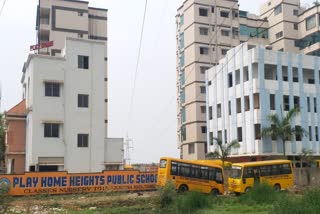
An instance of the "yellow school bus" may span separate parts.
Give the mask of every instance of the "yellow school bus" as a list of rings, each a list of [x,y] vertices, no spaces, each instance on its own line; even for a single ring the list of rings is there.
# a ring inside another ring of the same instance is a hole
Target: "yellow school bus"
[[[237,194],[243,193],[249,191],[255,183],[264,182],[270,184],[275,190],[279,190],[288,188],[293,186],[293,177],[292,162],[288,160],[271,160],[269,161],[261,161],[241,163],[236,163],[232,164],[231,173],[228,180],[228,187],[229,191],[235,192]]]
[[[218,165],[210,163],[202,163],[198,161],[192,161],[173,158],[166,157],[162,157],[159,164],[157,184],[159,186],[164,186],[167,181],[172,181],[175,185],[176,189],[181,192],[188,191],[196,191],[213,194],[213,195],[224,194],[224,179],[223,168]]]
[[[222,161],[220,160],[194,160],[200,163],[213,164],[217,165],[222,166]],[[232,166],[232,163],[228,161],[224,161],[224,168],[228,168]]]

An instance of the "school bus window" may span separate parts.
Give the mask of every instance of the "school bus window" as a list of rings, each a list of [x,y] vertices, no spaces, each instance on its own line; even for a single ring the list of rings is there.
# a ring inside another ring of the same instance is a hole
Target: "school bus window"
[[[193,165],[192,168],[191,172],[192,170],[191,177],[196,178],[200,178],[201,177],[200,174],[200,168],[197,166]]]
[[[251,167],[246,167],[247,171],[246,169],[246,177],[244,178],[253,178],[254,176],[254,169]]]
[[[208,167],[201,167],[201,174],[203,179],[208,179]]]
[[[220,184],[223,184],[223,178],[221,169],[217,169],[216,176],[216,182]]]
[[[167,160],[160,160],[160,168],[166,168],[167,162]]]
[[[269,171],[270,167],[268,166],[261,166],[260,169],[260,175],[263,176],[267,176],[271,175],[270,170]]]
[[[279,165],[272,165],[271,168],[271,175],[276,175],[280,174],[280,170]]]
[[[173,162],[172,160],[171,165],[171,174],[174,175],[178,175],[177,171],[179,170],[177,170],[178,168],[177,162]]]
[[[289,164],[283,164],[280,170],[281,170],[281,174],[290,174],[291,172],[291,168]]]
[[[231,176],[229,177],[234,178],[240,178],[241,176],[241,169],[242,171],[241,167],[237,167],[233,166],[231,170]]]
[[[211,168],[209,170],[209,180],[214,180],[212,181],[216,180],[216,176],[215,169]]]
[[[182,176],[189,177],[190,175],[190,168],[187,166],[181,165],[180,168],[180,175]]]

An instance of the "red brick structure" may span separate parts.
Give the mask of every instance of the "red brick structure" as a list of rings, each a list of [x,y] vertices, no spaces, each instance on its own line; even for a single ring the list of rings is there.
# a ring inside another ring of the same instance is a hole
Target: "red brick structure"
[[[5,157],[7,172],[9,174],[20,174],[25,172],[25,154],[26,132],[26,107],[25,100],[23,100],[12,108],[6,113],[6,122],[7,126],[6,135],[6,159]]]

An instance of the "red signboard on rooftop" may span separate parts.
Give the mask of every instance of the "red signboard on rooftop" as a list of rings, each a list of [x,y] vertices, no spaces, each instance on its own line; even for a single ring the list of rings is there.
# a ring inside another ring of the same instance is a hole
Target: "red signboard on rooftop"
[[[44,42],[39,44],[33,45],[30,46],[30,51],[36,50],[44,48],[52,47],[54,43],[52,42],[54,41],[47,41],[49,42]]]

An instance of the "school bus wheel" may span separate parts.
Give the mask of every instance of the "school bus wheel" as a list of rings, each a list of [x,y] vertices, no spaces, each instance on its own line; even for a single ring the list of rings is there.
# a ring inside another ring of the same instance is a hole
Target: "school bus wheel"
[[[275,184],[273,188],[275,191],[280,191],[281,189],[281,188],[280,184]]]
[[[188,190],[188,186],[184,184],[182,184],[181,186],[180,184],[178,191],[181,192],[187,192]]]
[[[219,195],[219,190],[215,188],[213,190],[212,188],[211,195],[215,196]]]

